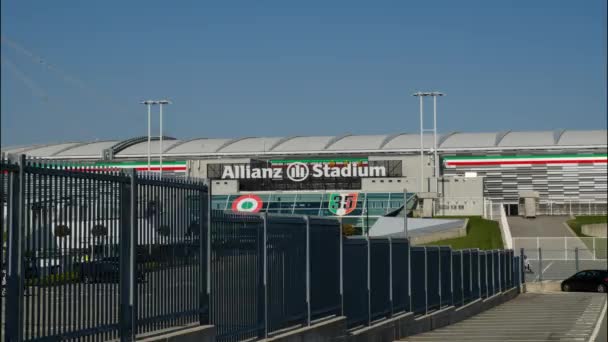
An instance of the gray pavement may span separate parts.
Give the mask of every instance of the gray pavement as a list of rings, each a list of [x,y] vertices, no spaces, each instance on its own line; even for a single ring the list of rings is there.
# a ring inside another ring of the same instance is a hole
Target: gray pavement
[[[541,280],[565,280],[579,271],[593,269],[606,269],[606,260],[579,260],[578,265],[578,269],[575,260],[545,260],[541,263],[537,260],[531,260],[530,265],[533,272],[525,272],[525,279],[528,283]],[[540,275],[540,271],[542,271],[542,276]]]
[[[588,341],[593,337],[593,341],[606,341],[606,320],[605,311],[607,295],[592,293],[525,293],[508,302],[459,323],[425,333],[408,337],[402,341],[552,341]],[[602,320],[599,320],[603,310],[604,314]]]
[[[575,235],[563,224],[570,218],[567,216],[541,216],[531,219],[515,216],[511,216],[507,218],[511,232],[512,237],[565,237],[571,237]]]

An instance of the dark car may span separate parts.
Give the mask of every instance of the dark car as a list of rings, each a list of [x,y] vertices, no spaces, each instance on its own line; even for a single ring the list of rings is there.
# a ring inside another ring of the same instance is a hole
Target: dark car
[[[573,291],[588,291],[606,293],[608,289],[608,270],[584,270],[575,274],[561,283],[561,289],[566,292]]]
[[[85,283],[90,283],[99,282],[104,283],[115,282],[119,282],[120,278],[120,267],[118,262],[105,260],[95,261],[82,263],[80,266],[80,279]],[[137,282],[142,282],[145,280],[145,276],[143,272],[139,271],[138,270],[136,278]]]

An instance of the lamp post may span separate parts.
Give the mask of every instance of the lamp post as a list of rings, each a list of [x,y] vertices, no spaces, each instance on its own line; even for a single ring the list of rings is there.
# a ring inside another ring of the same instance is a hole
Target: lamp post
[[[147,169],[149,173],[151,169],[151,106],[154,105],[158,104],[158,101],[148,100],[144,101],[140,103],[143,104],[147,106],[148,121],[147,132]]]
[[[162,164],[163,142],[163,105],[167,105],[173,103],[168,100],[161,100],[157,101],[160,107],[160,135],[159,140],[160,138],[159,147],[159,166],[160,178],[162,178],[163,171],[162,168]]]

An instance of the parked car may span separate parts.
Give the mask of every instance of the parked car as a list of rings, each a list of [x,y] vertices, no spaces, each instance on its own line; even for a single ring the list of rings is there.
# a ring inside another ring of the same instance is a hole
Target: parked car
[[[561,283],[561,288],[563,292],[576,291],[588,291],[604,293],[608,291],[608,270],[584,270],[575,274]]]
[[[104,282],[119,282],[120,278],[120,265],[118,262],[111,260],[100,260],[98,261],[91,261],[80,264],[80,280],[85,283]],[[145,276],[142,271],[138,271],[136,277],[137,282],[141,282],[145,281]]]

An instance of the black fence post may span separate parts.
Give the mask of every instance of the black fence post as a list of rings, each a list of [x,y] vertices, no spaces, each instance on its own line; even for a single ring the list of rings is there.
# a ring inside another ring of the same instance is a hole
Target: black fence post
[[[575,247],[575,260],[576,272],[580,271],[579,270],[579,252],[578,247]]]
[[[262,216],[263,224],[260,230],[258,228],[258,244],[257,248],[258,252],[258,302],[257,300],[258,334],[258,338],[266,338],[267,326],[267,309],[266,304],[267,304],[266,281],[266,250],[267,246],[266,241],[266,233],[268,217],[267,213],[265,211]]]
[[[542,258],[542,249],[540,248],[538,248],[538,261],[539,265],[538,274],[538,278],[539,282],[542,282],[543,278]]]
[[[340,298],[340,315],[344,317],[344,266],[343,261],[344,241],[342,221],[342,217],[339,218],[340,230],[339,238],[340,268],[340,282],[339,286]]]
[[[371,269],[371,245],[369,235],[366,235],[365,240],[366,238],[367,263],[366,263],[367,293],[367,309],[368,313],[367,318],[367,326],[371,325]]]
[[[311,284],[310,275],[311,270],[310,265],[310,221],[308,216],[304,216],[303,218],[305,222],[306,226],[306,260],[305,264],[306,270],[305,269],[306,277],[306,299],[307,321],[307,325],[310,326],[311,324],[311,314],[310,291]]]
[[[205,193],[204,186],[199,192],[200,209],[199,218],[199,268],[200,276],[199,299],[199,324],[202,325],[208,324],[209,320],[209,299],[210,285],[209,272],[210,268],[209,265],[208,244],[210,243],[211,217],[211,183],[209,180],[207,190]]]
[[[524,248],[520,248],[519,270],[520,271],[519,280],[520,280],[519,284],[520,288],[521,286],[525,281],[525,275],[524,252]]]
[[[392,317],[394,309],[393,302],[393,260],[392,243],[392,239],[389,235],[388,239],[389,249],[389,304],[390,302],[389,318]]]
[[[25,178],[25,156],[21,155],[19,161],[19,169],[18,173],[12,172],[8,172],[9,180],[9,186],[10,210],[7,214],[8,224],[8,245],[7,292],[6,312],[12,314],[7,314],[5,324],[6,330],[5,341],[17,341],[19,342],[23,340],[23,317],[24,273],[22,259],[23,261],[23,239],[22,239],[25,198],[25,186],[24,182]]]
[[[120,219],[120,242],[120,277],[119,281],[120,295],[119,326],[120,341],[131,341],[133,337],[133,324],[132,320],[133,316],[132,309],[133,311],[131,292],[131,256],[130,250],[131,244],[131,212],[132,208],[131,195],[133,180],[129,182],[124,182],[120,184],[120,206],[121,210]]]

